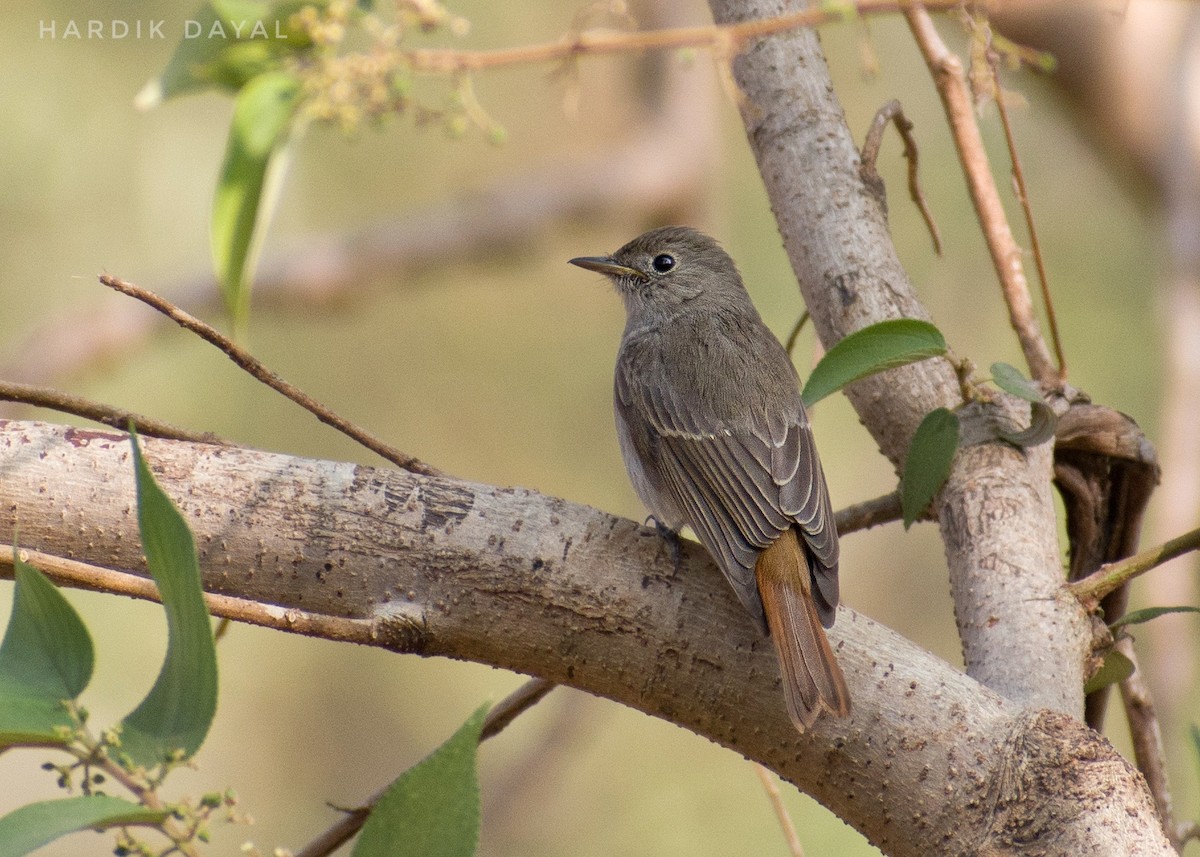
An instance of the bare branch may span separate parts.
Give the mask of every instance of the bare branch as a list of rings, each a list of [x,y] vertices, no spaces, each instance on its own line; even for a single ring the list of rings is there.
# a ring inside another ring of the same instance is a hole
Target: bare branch
[[[89,419],[125,431],[131,421],[139,433],[156,437],[222,445],[229,443],[211,433],[195,432],[126,410],[49,388],[0,380],[0,400],[26,404],[58,411]]]
[[[1017,149],[1009,116],[1006,95],[1000,83],[999,63],[997,53],[989,47],[988,58],[995,89],[995,100],[1011,161],[1014,188],[1025,218],[1045,310],[1058,365],[1058,377],[1063,380],[1067,374],[1067,365],[1059,331],[1039,236],[1034,221],[1023,171]]]
[[[912,0],[859,0],[839,6],[817,7],[730,25],[702,26],[630,32],[580,32],[569,38],[544,44],[485,51],[426,49],[403,52],[407,66],[417,72],[439,74],[479,71],[509,66],[574,60],[580,57],[687,48],[708,48],[724,57],[732,57],[753,40],[784,31],[841,21],[850,13],[860,15],[892,13],[912,5]],[[932,0],[925,5],[935,8],[953,8],[959,4],[954,0]]]
[[[941,97],[972,198],[1009,311],[1010,321],[1017,335],[1030,372],[1035,379],[1049,384],[1058,383],[1060,379],[1036,319],[1022,262],[1022,252],[1011,231],[991,170],[964,75],[962,61],[946,47],[926,10],[918,5],[904,9],[910,28],[934,79]]]
[[[340,416],[285,380],[223,334],[154,293],[115,277],[103,275],[98,279],[106,286],[141,301],[225,353],[234,363],[253,377],[310,412],[322,422],[341,432],[400,468],[428,475],[438,474],[437,469],[401,452]]]
[[[1102,597],[1129,581],[1178,556],[1200,549],[1200,529],[1196,529],[1123,560],[1107,564],[1092,574],[1080,580],[1067,584],[1067,588],[1087,609],[1094,610]]]
[[[902,511],[899,492],[896,491],[881,497],[852,505],[838,511],[835,516],[838,533],[843,536],[850,533],[901,519]]]
[[[1176,850],[1182,852],[1193,824],[1176,822],[1166,767],[1165,753],[1158,717],[1150,691],[1144,680],[1131,640],[1126,636],[1116,646],[1134,665],[1134,672],[1119,685],[1129,722],[1130,735],[1138,768],[1146,779],[1167,836]]]
[[[942,255],[942,243],[940,233],[919,182],[918,169],[919,150],[912,132],[914,125],[905,115],[899,101],[894,98],[878,110],[870,127],[861,152],[860,170],[865,181],[873,188],[877,188],[881,203],[887,205],[882,179],[877,172],[877,159],[882,143],[883,132],[889,122],[893,122],[904,143],[904,154],[908,163],[908,181],[910,197],[917,206],[930,232],[936,255]]]
[[[771,771],[760,764],[754,763],[754,767],[769,801],[782,829],[789,852],[793,857],[804,857],[804,850],[793,822],[783,802],[781,794],[774,780]]]

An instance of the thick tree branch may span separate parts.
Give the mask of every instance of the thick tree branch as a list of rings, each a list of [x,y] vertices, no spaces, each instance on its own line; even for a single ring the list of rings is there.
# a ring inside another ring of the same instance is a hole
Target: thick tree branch
[[[677,574],[670,551],[652,529],[523,489],[502,489],[443,478],[229,448],[145,438],[147,461],[194,528],[206,586],[212,592],[263,603],[266,608],[368,623],[375,631],[368,642],[388,649],[479,661],[582,688],[684,726],[770,767],[830,807],[891,855],[1017,853],[1031,829],[1064,846],[1055,853],[1169,854],[1152,801],[1138,775],[1104,740],[1069,717],[1019,708],[868,618],[842,608],[831,637],[851,686],[856,709],[849,721],[821,720],[808,735],[796,735],[780,703],[779,673],[771,647],[755,630],[701,547],[686,544]],[[128,439],[118,434],[0,420],[0,540],[11,540],[15,524],[29,549],[117,569],[142,571]]]

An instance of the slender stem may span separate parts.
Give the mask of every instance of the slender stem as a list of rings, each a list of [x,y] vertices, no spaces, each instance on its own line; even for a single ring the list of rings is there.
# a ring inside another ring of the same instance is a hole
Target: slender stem
[[[195,432],[129,411],[49,388],[0,380],[0,400],[20,403],[45,408],[85,418],[125,431],[131,421],[139,433],[156,437],[212,444],[229,445],[214,434]]]
[[[994,50],[988,50],[988,56],[996,93],[995,98],[1011,161],[1014,187],[1025,218],[1049,329],[1058,365],[1059,379],[1066,379],[1067,365],[1058,326],[1039,237],[1035,224],[1021,163],[1015,142],[1004,93],[1001,89],[998,56]]]
[[[389,630],[376,621],[336,617],[262,603],[236,597],[207,593],[203,595],[210,614],[249,624],[329,639],[367,644]],[[161,601],[155,581],[131,573],[114,570],[19,547],[18,554],[21,560],[38,569],[57,582],[84,589],[128,596],[153,601]],[[13,546],[0,544],[0,571],[11,578]]]
[[[341,432],[400,468],[425,475],[439,475],[441,471],[401,452],[340,416],[279,376],[223,334],[154,293],[115,277],[104,275],[98,279],[106,286],[141,301],[224,352],[234,363],[255,378],[307,410],[323,422]]]
[[[1106,564],[1088,576],[1066,585],[1068,590],[1088,608],[1094,608],[1099,600],[1128,581],[1180,555],[1200,548],[1200,527],[1159,545],[1122,560]]]
[[[912,132],[914,125],[905,115],[899,100],[892,99],[879,109],[869,129],[861,151],[861,170],[867,174],[868,179],[882,191],[882,182],[877,171],[877,159],[882,143],[882,136],[889,122],[893,122],[904,144],[904,154],[908,164],[908,182],[910,197],[917,206],[931,235],[936,255],[942,255],[943,247],[940,233],[919,182],[918,162],[919,150]]]
[[[1175,821],[1172,797],[1167,775],[1165,753],[1159,721],[1150,691],[1144,680],[1131,640],[1125,637],[1116,646],[1134,665],[1134,672],[1119,684],[1130,731],[1131,741],[1137,766],[1144,776],[1163,824],[1164,831],[1176,849],[1182,851],[1183,841],[1179,840],[1180,828]]]
[[[581,32],[567,39],[522,47],[480,51],[437,49],[424,49],[405,52],[404,57],[408,67],[417,72],[441,74],[478,71],[508,66],[573,60],[579,57],[657,50],[708,47],[723,56],[734,56],[748,41],[783,31],[841,21],[851,14],[863,15],[895,12],[913,6],[912,0],[858,0],[852,3],[828,4],[778,16],[731,24],[676,28],[629,32]],[[934,8],[952,8],[959,5],[959,0],[931,0],[926,4]]]
[[[97,753],[95,739],[84,734],[83,746],[66,746],[62,748],[80,761],[100,770],[131,793],[142,805],[151,810],[160,811],[166,809],[156,790],[135,777],[104,753]],[[190,841],[195,832],[182,830],[172,818],[168,817],[159,824],[148,823],[139,825],[155,829],[172,841],[174,849],[190,857],[200,857],[195,845]]]
[[[755,769],[783,831],[790,854],[794,857],[804,857],[804,850],[795,827],[787,810],[783,803],[781,794],[769,769],[758,763],[754,763]]]
[[[785,345],[785,349],[789,356],[791,356],[800,333],[811,316],[806,308],[799,318],[788,337]]]
[[[1022,262],[1022,251],[1013,236],[992,174],[963,70],[962,60],[947,49],[925,8],[916,4],[903,10],[911,30],[939,91],[968,184],[969,191],[1009,310],[1010,322],[1016,332],[1031,375],[1037,380],[1049,383],[1058,381],[1058,373],[1037,323]]]
[[[835,522],[840,536],[900,519],[902,515],[902,510],[899,492],[895,491],[881,497],[866,501],[843,508],[835,513]]]

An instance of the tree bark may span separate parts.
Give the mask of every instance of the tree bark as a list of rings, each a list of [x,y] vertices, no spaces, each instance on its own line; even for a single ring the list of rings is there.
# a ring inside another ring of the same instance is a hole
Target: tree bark
[[[194,529],[207,590],[334,617],[355,617],[372,623],[371,643],[391,650],[477,661],[563,682],[677,723],[768,766],[839,814],[888,854],[1171,854],[1141,776],[1102,738],[1063,714],[1020,708],[868,618],[842,607],[830,636],[851,689],[855,713],[846,721],[823,718],[803,737],[794,732],[782,704],[778,669],[770,644],[759,636],[702,548],[685,544],[678,574],[669,549],[651,528],[534,492],[234,448],[145,438],[146,460]],[[24,547],[143,575],[129,441],[118,433],[0,420],[0,539],[11,540],[17,527]]]

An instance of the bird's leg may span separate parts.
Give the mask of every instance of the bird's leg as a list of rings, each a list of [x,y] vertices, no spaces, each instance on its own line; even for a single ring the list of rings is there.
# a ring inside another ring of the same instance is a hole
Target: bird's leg
[[[653,524],[659,536],[666,541],[671,552],[673,567],[673,573],[677,575],[680,570],[682,558],[682,541],[678,531],[659,521],[653,514],[646,519],[646,525]]]

